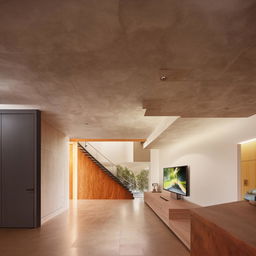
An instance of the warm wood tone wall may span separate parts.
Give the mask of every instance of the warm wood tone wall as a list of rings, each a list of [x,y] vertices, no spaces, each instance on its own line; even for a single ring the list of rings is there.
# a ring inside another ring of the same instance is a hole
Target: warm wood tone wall
[[[93,162],[82,152],[78,149],[78,199],[131,199],[133,198],[131,193],[125,189],[106,174]]]
[[[241,198],[243,198],[246,192],[252,189],[256,188],[256,140],[252,142],[246,143],[241,145]]]
[[[69,199],[73,199],[73,144],[70,144],[69,147]]]

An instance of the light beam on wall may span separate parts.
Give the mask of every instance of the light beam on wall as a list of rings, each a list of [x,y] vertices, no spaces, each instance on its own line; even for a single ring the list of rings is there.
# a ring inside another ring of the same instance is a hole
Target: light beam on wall
[[[256,141],[256,138],[252,138],[254,139],[251,139],[237,143],[240,144],[244,144]]]

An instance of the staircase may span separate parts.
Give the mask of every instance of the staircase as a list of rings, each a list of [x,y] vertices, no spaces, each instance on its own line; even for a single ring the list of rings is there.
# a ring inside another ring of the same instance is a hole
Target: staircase
[[[129,183],[126,182],[126,184],[119,179],[113,172],[112,170],[112,172],[98,160],[89,152],[90,151],[85,148],[87,148],[86,144],[85,147],[78,143],[78,148],[86,157],[90,159],[90,161],[97,165],[100,170],[105,174],[111,178],[114,182],[118,184],[130,195],[127,196],[131,199],[135,199],[134,198],[132,191],[129,188]]]

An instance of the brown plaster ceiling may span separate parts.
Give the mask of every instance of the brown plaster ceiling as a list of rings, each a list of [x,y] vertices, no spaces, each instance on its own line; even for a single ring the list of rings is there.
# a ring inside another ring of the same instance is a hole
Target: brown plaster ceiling
[[[14,104],[35,105],[44,111],[44,117],[71,137],[102,138],[146,138],[157,124],[163,115],[187,117],[239,117],[250,116],[256,112],[256,14],[256,0],[226,0],[218,1],[202,0],[186,1],[174,0],[87,0],[46,0],[42,1],[22,0],[0,1],[0,104]],[[158,78],[163,74],[167,76],[167,80],[163,82]],[[145,117],[143,107],[147,110]]]

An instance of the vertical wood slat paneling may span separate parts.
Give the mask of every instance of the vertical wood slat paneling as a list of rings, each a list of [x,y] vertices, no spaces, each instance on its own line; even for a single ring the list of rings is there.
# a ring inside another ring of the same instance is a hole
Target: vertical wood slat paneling
[[[252,142],[246,143],[241,145],[241,167],[240,165],[241,171],[241,181],[240,179],[241,185],[241,199],[243,199],[245,194],[250,190],[255,189],[256,187],[256,142],[254,141]]]
[[[69,147],[69,199],[73,199],[73,144],[70,144]]]
[[[253,142],[249,142],[241,145],[241,161],[250,161],[255,160],[256,162],[256,141],[251,141]]]
[[[82,152],[78,149],[78,199],[133,199],[132,194],[115,181],[105,173],[93,162]]]

